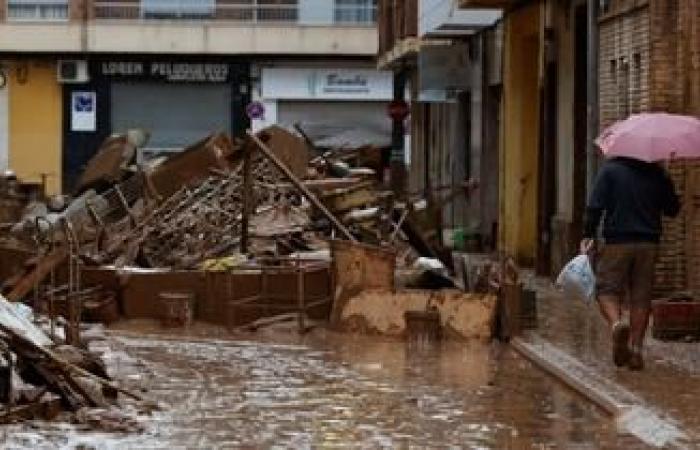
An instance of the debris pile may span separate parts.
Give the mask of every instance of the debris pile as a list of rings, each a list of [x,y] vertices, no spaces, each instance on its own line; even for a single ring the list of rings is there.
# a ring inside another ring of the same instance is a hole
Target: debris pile
[[[0,234],[0,264],[2,279],[0,320],[0,396],[12,390],[12,379],[21,379],[23,384],[0,400],[8,405],[0,422],[52,416],[61,411],[71,412],[73,419],[116,431],[132,425],[114,408],[117,396],[142,400],[110,379],[99,359],[84,349],[81,334],[86,322],[112,323],[120,319],[158,319],[163,327],[187,328],[195,320],[226,327],[233,332],[246,332],[293,320],[301,333],[324,321],[337,330],[408,338],[416,331],[434,339],[487,340],[500,328],[506,338],[513,329],[513,307],[524,298],[502,263],[454,258],[437,243],[441,235],[429,223],[440,214],[441,203],[387,189],[382,179],[388,163],[387,153],[371,145],[327,151],[316,147],[299,128],[296,133],[274,126],[237,140],[215,133],[174,155],[136,164],[135,160],[148,135],[137,131],[107,138],[78,181],[73,198],[26,199],[24,213],[10,218]],[[451,188],[450,198],[468,193],[473,186],[466,184]],[[23,314],[27,312],[44,316],[43,329]]]
[[[260,303],[249,319],[253,322],[271,314],[267,307],[277,302],[302,316],[307,299],[333,296],[334,325],[340,327],[341,315],[349,300],[365,290],[379,288],[391,293],[396,287],[395,271],[406,288],[457,289],[467,285],[453,277],[453,257],[436,243],[436,235],[425,224],[433,214],[422,197],[392,192],[381,182],[387,163],[386,153],[370,145],[326,151],[315,146],[299,127],[296,133],[274,126],[235,141],[222,134],[213,134],[174,155],[134,165],[137,150],[147,139],[147,133],[132,132],[108,138],[82,174],[73,201],[66,201],[63,208],[49,213],[45,205],[33,204],[13,227],[15,236],[36,254],[3,281],[3,294],[11,301],[33,301],[35,307],[51,316],[63,315],[74,328],[82,319],[111,321],[121,313],[159,309],[134,307],[135,301],[147,302],[146,297],[127,302],[121,295],[133,281],[119,275],[124,270],[184,271],[209,273],[257,272],[257,281],[251,283]],[[229,283],[207,274],[203,281],[193,279],[190,290],[197,299],[196,313],[231,317],[247,300],[246,295],[218,285]],[[372,258],[343,259],[342,243],[359,252],[379,250],[386,253],[387,269],[378,272]],[[290,287],[270,303],[263,279],[280,267],[273,282]],[[361,265],[371,272],[389,274],[378,286],[363,279],[347,281]],[[110,281],[85,275],[90,267],[113,270]],[[470,187],[459,185],[449,197],[467,193]],[[310,261],[306,266],[290,264],[289,259]],[[162,290],[147,293],[151,299],[172,286],[162,286]],[[346,268],[330,277],[331,266]],[[294,276],[294,283],[280,282]],[[325,275],[307,281],[325,270]]]
[[[20,303],[11,303],[0,296],[0,348],[2,355],[0,362],[0,400],[5,406],[0,413],[0,424],[36,418],[52,419],[62,412],[77,414],[88,414],[84,408],[105,408],[118,406],[118,398],[121,394],[138,401],[144,401],[141,396],[119,386],[109,377],[101,360],[95,355],[78,347],[65,345],[59,337],[51,338],[31,320],[33,313],[31,309]]]

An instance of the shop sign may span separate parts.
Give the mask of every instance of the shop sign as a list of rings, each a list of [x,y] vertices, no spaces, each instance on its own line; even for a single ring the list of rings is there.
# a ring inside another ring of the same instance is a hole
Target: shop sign
[[[96,92],[92,91],[74,91],[71,95],[71,130],[79,132],[96,132],[96,121]]]
[[[361,73],[352,73],[330,72],[328,73],[323,73],[319,82],[319,88],[324,95],[336,93],[341,94],[358,94],[365,95],[370,93],[369,78],[367,74]]]
[[[152,79],[170,82],[206,82],[217,83],[229,81],[230,68],[228,64],[210,63],[153,62],[127,61],[108,61],[101,63],[100,69],[103,76],[131,79]]]
[[[349,68],[329,69],[275,68],[264,68],[262,72],[262,95],[264,99],[331,100],[352,100],[387,101],[393,99],[393,72],[368,69],[353,69]]]

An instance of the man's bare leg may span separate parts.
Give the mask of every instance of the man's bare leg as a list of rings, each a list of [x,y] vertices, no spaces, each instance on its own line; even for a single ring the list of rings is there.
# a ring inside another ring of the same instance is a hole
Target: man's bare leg
[[[649,320],[650,312],[651,312],[650,308],[634,306],[630,310],[630,329],[629,343],[631,350],[631,357],[629,363],[630,370],[639,370],[643,369],[642,348]]]
[[[629,335],[629,327],[622,322],[621,299],[619,296],[611,295],[600,295],[598,301],[601,312],[603,316],[612,330],[613,352],[613,359],[616,366],[620,367],[626,365],[630,357],[630,353],[628,345]]]
[[[598,302],[601,313],[611,329],[616,323],[620,322],[622,318],[620,297],[612,295],[600,295],[598,298]]]
[[[649,321],[650,314],[651,312],[649,308],[635,307],[630,308],[630,347],[641,349],[643,344]]]

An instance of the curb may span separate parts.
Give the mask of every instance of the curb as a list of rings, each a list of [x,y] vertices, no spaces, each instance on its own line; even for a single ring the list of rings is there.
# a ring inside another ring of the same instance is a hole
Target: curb
[[[516,337],[511,340],[511,346],[525,358],[602,409],[615,421],[619,431],[635,436],[647,445],[658,448],[692,449],[689,436],[679,428],[678,422],[664,414],[665,418],[648,407],[642,399],[619,384],[600,375],[577,359],[534,333],[525,337]]]

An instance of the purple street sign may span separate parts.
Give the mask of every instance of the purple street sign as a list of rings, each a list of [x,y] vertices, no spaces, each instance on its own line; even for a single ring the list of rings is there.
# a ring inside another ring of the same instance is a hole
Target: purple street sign
[[[246,106],[246,113],[248,117],[252,120],[257,120],[264,119],[265,109],[264,105],[258,101],[253,101]]]

